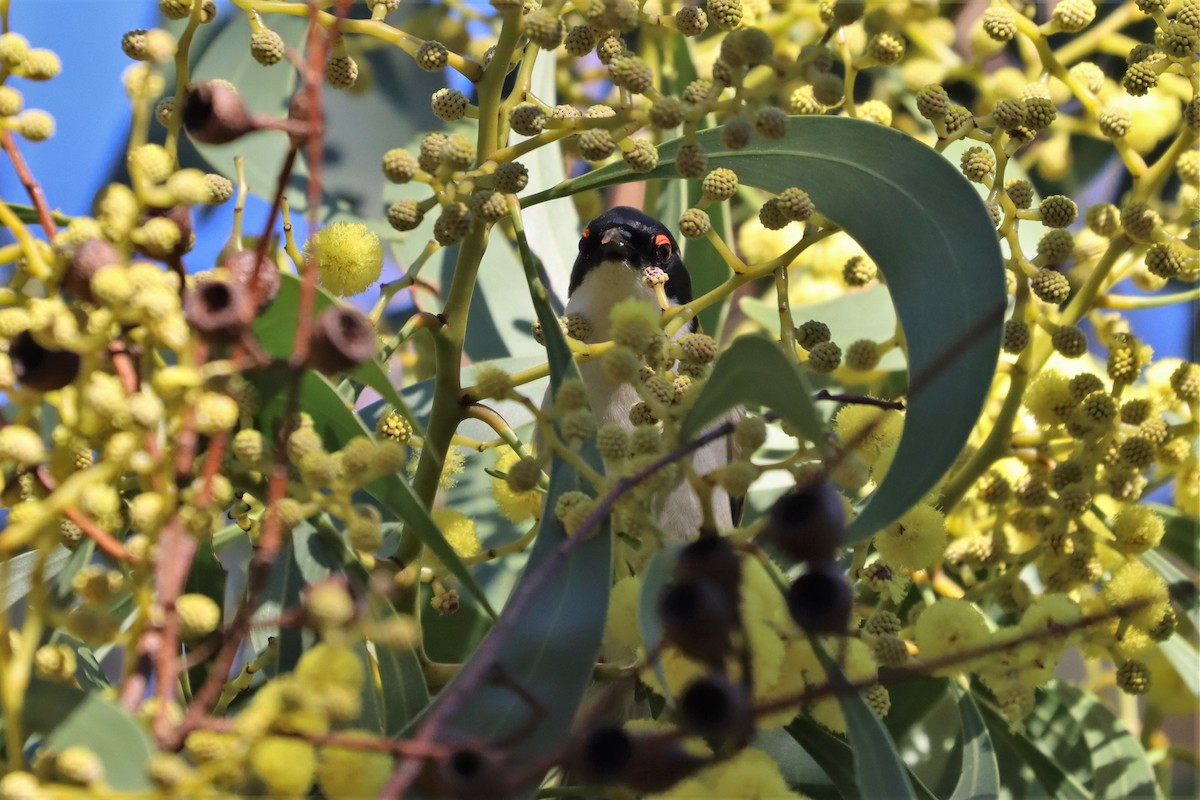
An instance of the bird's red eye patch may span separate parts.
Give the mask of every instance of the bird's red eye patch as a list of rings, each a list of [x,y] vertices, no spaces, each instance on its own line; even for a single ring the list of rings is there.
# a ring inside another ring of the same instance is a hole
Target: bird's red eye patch
[[[654,243],[656,247],[665,245],[669,247],[670,245],[670,238],[665,234],[659,233],[655,238]]]
[[[590,236],[590,229],[585,228],[582,234],[583,237],[586,238]]]

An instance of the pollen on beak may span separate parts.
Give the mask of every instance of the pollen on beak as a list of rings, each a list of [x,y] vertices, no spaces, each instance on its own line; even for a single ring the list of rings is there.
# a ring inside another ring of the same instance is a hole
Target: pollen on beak
[[[629,236],[622,229],[614,227],[606,230],[602,234],[600,239],[602,256],[607,257],[632,263],[634,254]]]

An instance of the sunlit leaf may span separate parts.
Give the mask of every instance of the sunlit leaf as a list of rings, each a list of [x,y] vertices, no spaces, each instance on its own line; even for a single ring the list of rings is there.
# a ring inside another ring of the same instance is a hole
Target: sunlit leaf
[[[473,691],[471,699],[452,715],[453,728],[495,742],[520,729],[524,734],[513,747],[509,756],[524,759],[542,755],[550,748],[560,744],[569,729],[594,668],[603,633],[611,581],[612,544],[607,522],[564,558],[557,553],[567,533],[553,513],[545,513],[525,570],[513,593],[519,595],[532,575],[549,568],[553,572],[541,583],[535,601],[516,618],[508,608],[473,658],[487,652],[496,636],[504,637],[498,642],[497,664],[507,679],[535,691],[542,708],[531,708],[529,703],[506,686],[486,683]],[[529,255],[522,253],[525,272],[536,313],[544,328],[553,388],[578,372]],[[550,510],[565,491],[589,489],[572,465],[557,457],[552,461],[546,507]],[[593,469],[602,470],[602,463],[593,441],[581,449],[581,456]],[[449,695],[461,673],[446,690]]]
[[[104,765],[106,783],[115,790],[129,792],[150,790],[151,784],[145,772],[145,764],[155,750],[145,727],[97,691],[85,692],[66,684],[33,677],[24,698],[24,727],[26,732],[42,734],[43,746],[59,751],[70,746],[83,746],[94,752]]]
[[[852,691],[838,691],[837,699],[846,723],[848,741],[853,752],[855,781],[859,791],[866,797],[917,797],[909,774],[895,747],[890,734],[859,693]],[[838,665],[824,650],[820,644],[814,641],[813,649],[828,677],[836,685],[846,684],[847,680]]]
[[[760,405],[775,412],[793,424],[811,440],[818,440],[823,436],[820,418],[811,400],[812,394],[799,368],[784,355],[779,344],[757,336],[744,336],[737,339],[720,355],[710,375],[703,385],[691,408],[680,424],[680,435],[684,438],[694,438],[711,422],[727,411],[741,405]]]
[[[999,796],[999,775],[995,752],[987,728],[970,692],[956,687],[959,696],[957,704],[961,723],[962,751],[961,775],[950,800],[990,800]]]

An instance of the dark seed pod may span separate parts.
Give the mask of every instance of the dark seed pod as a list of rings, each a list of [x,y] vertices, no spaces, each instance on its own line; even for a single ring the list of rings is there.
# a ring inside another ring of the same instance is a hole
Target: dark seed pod
[[[631,737],[621,726],[603,722],[586,731],[569,753],[565,761],[568,768],[577,773],[588,783],[611,783],[619,780],[632,760],[633,744]]]
[[[188,93],[182,111],[182,122],[189,136],[195,141],[206,144],[226,144],[258,128],[238,92],[229,86],[215,81],[207,81],[196,86]]]
[[[682,548],[678,556],[675,568],[675,579],[684,582],[698,580],[710,581],[725,593],[731,608],[736,608],[739,598],[739,589],[741,578],[741,562],[737,553],[727,538],[714,535],[703,536]]]
[[[373,357],[376,351],[376,341],[373,328],[365,316],[356,309],[345,306],[332,306],[324,311],[317,320],[311,336],[309,360],[310,366],[325,374],[333,374],[347,370]]]
[[[429,796],[478,800],[498,799],[505,797],[508,793],[501,760],[494,755],[478,747],[468,744],[462,744],[441,757],[428,761],[418,781],[419,788]]]
[[[78,298],[89,302],[94,299],[91,292],[90,283],[92,276],[103,267],[123,262],[120,255],[114,246],[106,240],[97,238],[85,241],[76,247],[67,265],[63,277],[63,286]]]
[[[743,739],[749,736],[753,730],[753,714],[745,689],[720,675],[710,674],[691,682],[679,699],[678,710],[681,729],[708,738],[728,738]]]
[[[786,599],[789,612],[796,623],[809,634],[839,634],[847,631],[852,609],[852,593],[849,585],[835,564],[828,562],[819,562],[810,565],[807,571],[794,581],[788,591]]]
[[[731,648],[730,634],[736,619],[736,609],[730,606],[727,594],[711,580],[677,581],[666,588],[659,602],[659,613],[665,638],[687,655],[715,666],[722,665]]]
[[[619,780],[622,785],[643,794],[653,794],[665,791],[677,783],[689,777],[707,764],[708,760],[687,752],[674,733],[648,733],[631,735],[631,758]]]
[[[53,350],[41,346],[28,331],[24,331],[14,338],[10,344],[9,353],[14,375],[22,385],[28,388],[43,392],[58,390],[68,385],[79,375],[81,359],[79,355],[69,351]]]
[[[278,293],[282,281],[278,267],[272,258],[264,254],[261,260],[256,258],[257,254],[255,250],[242,250],[228,255],[221,264],[229,271],[232,281],[243,287],[250,296],[254,296],[257,291],[259,311],[269,306]]]
[[[240,340],[249,328],[254,316],[252,302],[247,292],[241,285],[230,281],[208,280],[185,292],[183,307],[186,321],[212,344],[230,344]]]
[[[814,485],[799,487],[781,496],[770,509],[768,523],[762,536],[785,554],[798,561],[827,561],[842,546],[845,523],[845,514],[840,495],[830,482],[822,480]]]

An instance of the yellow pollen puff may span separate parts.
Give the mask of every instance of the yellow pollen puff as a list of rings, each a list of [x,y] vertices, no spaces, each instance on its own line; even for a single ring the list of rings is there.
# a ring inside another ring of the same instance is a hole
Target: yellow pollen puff
[[[478,554],[481,550],[481,543],[477,534],[475,521],[469,517],[452,509],[444,508],[433,511],[432,516],[443,536],[460,558],[469,558]]]
[[[914,627],[914,638],[923,661],[930,662],[985,646],[991,635],[987,619],[977,606],[965,600],[953,599],[942,599],[922,611]],[[970,669],[973,660],[965,659],[939,669],[935,674],[950,675]]]
[[[316,781],[323,794],[331,800],[350,800],[357,798],[377,796],[384,788],[392,770],[392,758],[388,753],[356,748],[327,745],[321,748],[316,769]],[[377,739],[366,731],[350,730],[339,733],[343,737],[371,741]]]
[[[898,443],[904,424],[904,417],[900,412],[861,404],[851,404],[843,407],[837,414],[834,421],[835,429],[843,445],[857,453],[867,466],[874,466],[879,457]]]
[[[383,261],[383,250],[378,236],[361,223],[336,222],[313,235],[304,246],[306,254],[316,259],[320,282],[329,291],[342,296],[352,296],[362,292],[379,279]]]
[[[928,567],[941,558],[948,544],[944,518],[940,511],[926,504],[919,504],[903,515],[901,519],[876,535],[875,545],[882,558],[893,566],[916,570]]]
[[[506,480],[492,479],[492,496],[502,514],[512,522],[516,523],[540,514],[543,497],[541,493],[535,490],[520,492],[513,491]],[[521,459],[516,452],[508,448],[503,448],[494,468],[499,472],[508,473]]]

